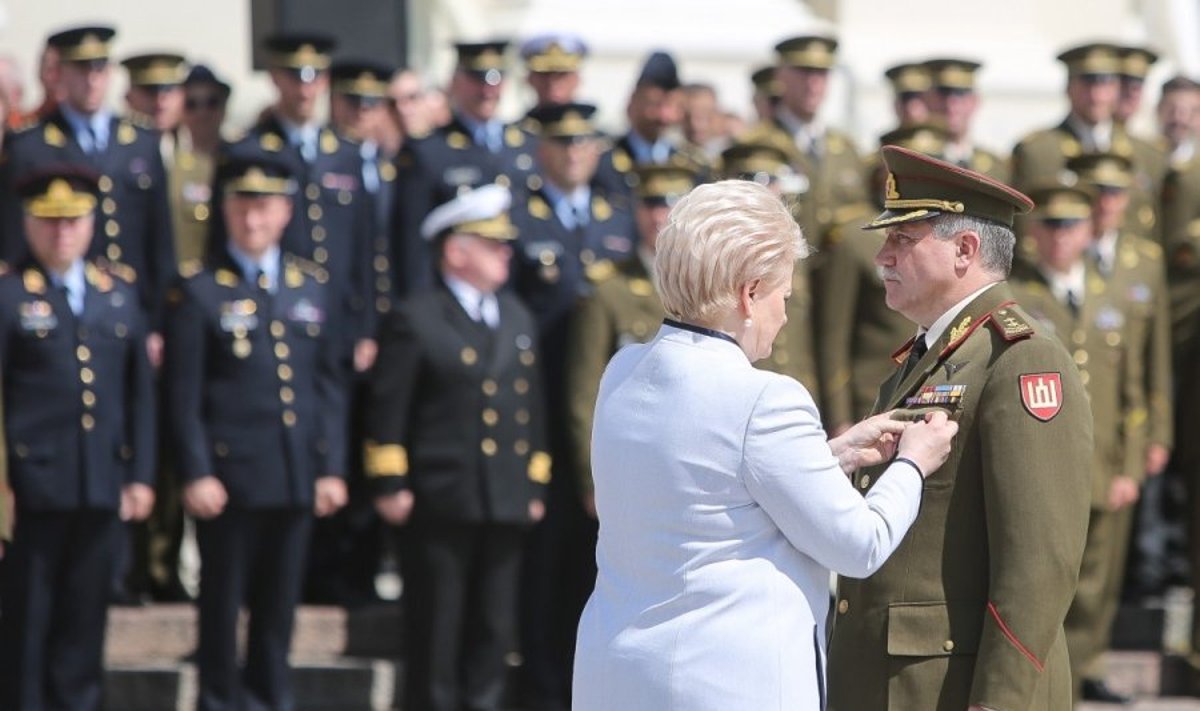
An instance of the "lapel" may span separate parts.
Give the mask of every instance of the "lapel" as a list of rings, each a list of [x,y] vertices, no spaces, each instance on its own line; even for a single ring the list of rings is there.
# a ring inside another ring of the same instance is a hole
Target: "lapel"
[[[883,406],[879,411],[885,411],[895,408],[947,358],[968,339],[974,331],[991,319],[993,311],[1013,301],[1011,290],[1002,282],[990,288],[967,305],[921,359],[909,374],[899,383],[894,382],[900,372],[899,368],[885,384],[880,400]],[[902,364],[916,337],[893,355],[893,359]]]
[[[87,156],[77,139],[73,128],[59,109],[46,118],[46,124],[43,128],[43,140],[50,145],[55,145],[62,151],[66,152],[70,160],[96,165],[100,156]],[[55,137],[54,143],[47,139],[47,134]],[[61,141],[57,140],[58,135],[62,137]]]
[[[507,345],[514,343],[517,336],[516,319],[511,303],[505,294],[501,292],[496,292],[500,322],[497,329],[489,333],[492,341],[491,356],[489,360],[489,370],[493,373],[501,372],[509,363],[516,351]]]
[[[479,350],[484,350],[490,348],[492,332],[485,324],[477,322],[468,314],[450,289],[443,283],[439,283],[438,289],[446,322],[470,345]],[[501,317],[503,323],[503,313]]]

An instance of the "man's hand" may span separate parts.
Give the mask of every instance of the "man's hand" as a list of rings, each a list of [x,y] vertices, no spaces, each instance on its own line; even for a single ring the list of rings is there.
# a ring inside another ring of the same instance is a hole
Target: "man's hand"
[[[1158,444],[1150,444],[1147,449],[1146,456],[1146,473],[1150,476],[1156,476],[1162,473],[1168,462],[1170,455],[1170,450]]]
[[[545,505],[543,501],[539,499],[534,499],[529,501],[528,508],[528,514],[531,521],[535,523],[541,521],[545,514]]]
[[[411,490],[401,490],[389,495],[382,496],[375,498],[375,507],[380,516],[388,523],[394,525],[404,525],[411,515],[413,506],[413,494]]]
[[[155,491],[148,485],[141,483],[131,483],[122,488],[120,499],[119,516],[122,521],[129,522],[141,522],[150,516],[155,500]]]
[[[1139,485],[1135,480],[1128,476],[1121,475],[1114,478],[1110,485],[1108,497],[1109,510],[1118,511],[1136,502],[1139,497]]]
[[[151,332],[146,338],[145,345],[148,359],[152,367],[156,369],[160,368],[163,360],[164,342],[163,336],[157,332]]]
[[[376,359],[378,352],[378,345],[376,340],[372,339],[360,339],[355,343],[353,358],[353,363],[355,371],[361,373],[370,370]]]
[[[315,493],[314,512],[317,517],[322,518],[330,516],[345,506],[348,500],[348,494],[344,480],[336,476],[325,476],[317,479],[315,483]]]
[[[222,513],[228,501],[228,495],[223,485],[215,476],[209,475],[190,482],[185,486],[183,500],[185,510],[196,519],[205,520],[214,518]]]

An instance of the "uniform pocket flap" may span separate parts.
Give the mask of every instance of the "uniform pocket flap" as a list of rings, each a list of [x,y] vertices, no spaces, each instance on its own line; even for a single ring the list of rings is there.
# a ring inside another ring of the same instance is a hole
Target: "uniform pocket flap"
[[[887,637],[888,653],[895,656],[945,656],[961,654],[974,654],[977,649],[982,627],[983,603],[964,603],[928,602],[924,603],[901,603],[889,605]]]

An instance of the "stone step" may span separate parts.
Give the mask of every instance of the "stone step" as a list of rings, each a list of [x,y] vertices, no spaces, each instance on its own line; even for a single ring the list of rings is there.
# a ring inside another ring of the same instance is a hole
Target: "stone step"
[[[336,657],[328,659],[294,659],[292,673],[298,711],[389,711],[395,708],[403,670],[402,664],[394,660],[347,657]],[[190,711],[195,708],[198,686],[196,670],[192,663],[111,665],[106,669],[104,711]]]
[[[293,633],[292,654],[307,658],[331,658],[339,656],[380,657],[397,657],[401,655],[401,627],[399,605],[382,604],[349,611],[333,606],[303,606],[298,609]],[[197,614],[195,606],[190,604],[159,604],[142,607],[112,607],[109,612],[105,654],[105,662],[110,666],[169,661],[185,659],[194,652],[197,640]],[[241,632],[244,641],[245,619],[243,615]]]

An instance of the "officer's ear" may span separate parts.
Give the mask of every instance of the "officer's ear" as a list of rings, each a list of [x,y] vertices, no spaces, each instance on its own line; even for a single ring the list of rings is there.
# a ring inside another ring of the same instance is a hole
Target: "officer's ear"
[[[979,258],[981,247],[981,237],[975,230],[964,230],[955,237],[956,246],[955,257],[956,261],[960,267],[965,267]]]

